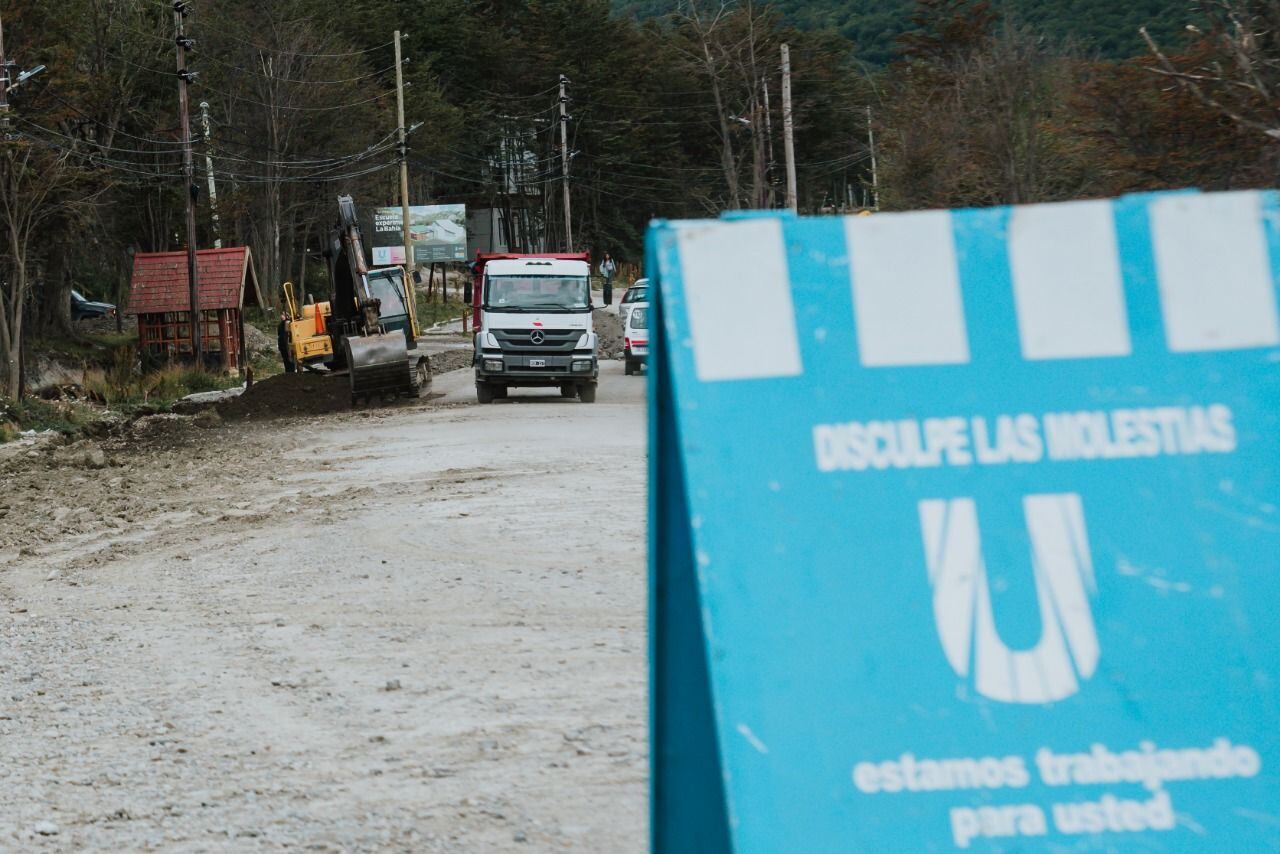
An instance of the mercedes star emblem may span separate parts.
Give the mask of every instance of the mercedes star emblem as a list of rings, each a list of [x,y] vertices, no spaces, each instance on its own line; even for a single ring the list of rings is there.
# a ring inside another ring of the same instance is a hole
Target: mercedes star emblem
[[[531,335],[531,340],[533,344],[539,345],[544,343],[545,339],[545,334],[540,330],[534,330]]]

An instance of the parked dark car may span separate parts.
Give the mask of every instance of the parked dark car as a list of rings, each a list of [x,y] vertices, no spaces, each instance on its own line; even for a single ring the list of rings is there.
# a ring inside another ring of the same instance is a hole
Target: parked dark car
[[[71,309],[71,317],[73,321],[78,321],[86,318],[115,316],[117,309],[114,304],[87,300],[83,295],[73,289],[70,293]]]

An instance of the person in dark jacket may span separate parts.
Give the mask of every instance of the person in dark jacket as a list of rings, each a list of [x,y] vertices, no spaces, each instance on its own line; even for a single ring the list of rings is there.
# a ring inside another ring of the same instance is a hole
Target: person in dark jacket
[[[603,301],[605,306],[612,305],[612,281],[617,269],[616,263],[612,258],[610,254],[606,252],[599,267],[599,272],[603,279]]]
[[[282,315],[278,325],[278,347],[286,373],[292,373],[296,372],[296,366],[293,360],[289,345],[288,334],[288,330],[285,319]]]

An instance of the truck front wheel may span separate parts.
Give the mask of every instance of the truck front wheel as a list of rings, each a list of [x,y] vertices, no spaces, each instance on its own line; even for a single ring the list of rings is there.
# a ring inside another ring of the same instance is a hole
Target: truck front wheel
[[[597,384],[593,382],[591,383],[585,383],[579,386],[578,391],[578,395],[580,400],[585,403],[594,403],[596,399]]]
[[[487,382],[477,380],[476,385],[477,401],[481,404],[491,404],[495,398],[495,390],[493,386]]]

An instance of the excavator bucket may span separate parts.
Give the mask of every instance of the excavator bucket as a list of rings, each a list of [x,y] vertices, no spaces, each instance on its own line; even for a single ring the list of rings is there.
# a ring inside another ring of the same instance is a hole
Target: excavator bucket
[[[346,337],[345,342],[346,357],[349,370],[351,391],[353,406],[360,400],[383,396],[416,395],[418,391],[418,376],[409,361],[405,337],[400,331],[388,333]]]

